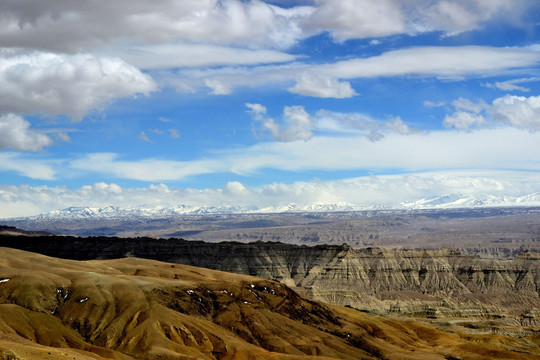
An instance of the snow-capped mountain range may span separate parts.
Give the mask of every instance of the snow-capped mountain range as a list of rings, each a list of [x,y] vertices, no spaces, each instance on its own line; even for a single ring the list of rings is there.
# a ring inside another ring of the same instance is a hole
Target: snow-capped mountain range
[[[109,206],[100,208],[88,207],[73,207],[24,218],[26,220],[34,220],[38,221],[49,220],[90,220],[135,219],[162,218],[174,216],[195,215],[240,214],[287,213],[364,211],[373,210],[418,210],[472,208],[491,207],[529,207],[540,206],[540,193],[535,193],[524,196],[516,197],[504,197],[486,196],[481,198],[461,195],[462,194],[451,194],[418,200],[413,202],[407,202],[386,206],[365,205],[361,206],[345,202],[333,204],[324,204],[320,203],[310,204],[289,204],[260,208],[247,208],[239,206],[225,205],[216,207],[210,206],[196,206],[180,205],[172,207],[156,207],[146,206],[124,207]]]

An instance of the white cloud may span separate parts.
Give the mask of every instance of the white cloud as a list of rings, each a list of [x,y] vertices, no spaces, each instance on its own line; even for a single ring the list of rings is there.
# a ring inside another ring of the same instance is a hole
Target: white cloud
[[[482,100],[476,103],[471,101],[471,100],[459,97],[456,101],[455,99],[452,103],[452,104],[456,109],[468,111],[472,112],[476,114],[488,109],[489,105],[487,104]]]
[[[211,90],[210,93],[214,95],[228,95],[232,93],[232,89],[226,84],[225,83],[215,79],[206,79],[205,81],[205,85]]]
[[[147,135],[145,131],[141,130],[140,134],[139,134],[138,138],[146,142],[153,143],[153,142]]]
[[[389,51],[380,55],[364,58],[356,58],[325,64],[310,64],[295,62],[282,65],[274,65],[251,67],[228,67],[195,71],[162,72],[159,77],[166,77],[165,81],[183,92],[194,92],[210,87],[213,91],[229,93],[238,87],[256,87],[272,84],[287,85],[294,81],[298,82],[288,90],[309,96],[345,98],[355,94],[349,82],[343,80],[365,78],[407,76],[433,77],[446,80],[461,80],[465,78],[480,78],[502,74],[506,74],[510,71],[518,73],[540,63],[540,52],[529,47],[517,48],[500,48],[481,46],[457,46],[455,47],[418,47]]]
[[[263,106],[259,104],[246,103],[246,104],[253,119],[261,125],[263,130],[269,131],[272,135],[273,139],[282,142],[286,142],[302,140],[306,141],[312,138],[314,129],[316,128],[315,120],[308,114],[302,106],[285,106],[283,112],[283,121],[281,124],[275,121],[273,118],[266,116],[267,109]]]
[[[463,32],[480,28],[487,22],[495,19],[520,25],[522,16],[535,9],[535,2],[525,1],[517,2],[509,0],[444,0],[434,1],[430,0],[414,1],[388,0],[373,1],[365,0],[318,0],[317,9],[310,17],[305,19],[306,29],[316,29],[320,31],[329,31],[333,38],[340,42],[345,40],[387,36],[407,33],[411,35],[425,32],[440,31],[450,36]]]
[[[506,0],[456,0],[452,1],[440,1],[432,2],[427,6],[421,6],[416,8],[417,12],[410,26],[418,31],[443,31],[450,35],[454,35],[463,32],[480,28],[484,22],[496,18],[503,21],[511,21],[513,17],[517,18],[525,11],[526,7],[525,3],[518,4],[514,1]]]
[[[308,74],[304,74],[298,78],[295,86],[288,89],[291,92],[302,95],[323,98],[348,98],[357,95],[355,91],[352,88],[349,82],[345,81],[340,82],[338,80],[323,76],[317,76]]]
[[[516,84],[520,84],[532,82],[539,82],[540,78],[536,77],[531,77],[529,78],[520,78],[501,82],[489,83],[485,83],[481,85],[485,86],[489,88],[502,90],[507,91],[516,91],[529,92],[531,88],[527,88]]]
[[[27,151],[41,151],[44,147],[52,144],[52,140],[50,137],[43,133],[30,129],[30,123],[20,116],[12,114],[8,114],[6,115],[0,116],[0,149],[7,149]]]
[[[446,102],[442,101],[435,102],[427,100],[424,100],[422,104],[426,107],[442,107],[446,105]]]
[[[111,56],[118,56],[130,64],[142,69],[160,69],[184,67],[207,67],[241,65],[253,65],[294,61],[297,57],[283,52],[271,50],[261,50],[227,47],[208,44],[160,44],[156,45],[139,46],[120,48],[113,48],[109,50],[101,50],[99,51]]]
[[[59,131],[55,131],[54,134],[55,137],[59,140],[64,142],[71,143],[72,141],[68,133],[67,132]]]
[[[377,56],[366,58],[359,58],[337,62],[333,64],[314,66],[310,71],[319,71],[329,76],[341,79],[388,76],[417,75],[451,79],[466,76],[482,76],[493,75],[508,69],[522,68],[538,64],[540,60],[540,53],[527,48],[500,48],[480,46],[433,47],[426,46],[390,51]]]
[[[390,0],[380,0],[376,1],[364,0],[342,0],[338,1],[326,0],[318,1],[318,6],[316,12],[306,21],[309,27],[313,27],[319,30],[329,30],[333,38],[339,41],[343,41],[349,39],[360,38],[379,37],[402,33],[406,32],[405,17],[400,7],[398,2]]]
[[[247,103],[244,105],[250,109],[249,111],[252,116],[258,120],[262,120],[262,116],[266,114],[267,112],[267,108],[260,104],[252,103]]]
[[[391,117],[387,120],[378,120],[364,114],[358,113],[340,113],[324,110],[320,110],[316,115],[318,129],[322,133],[326,132],[331,134],[338,133],[356,135],[363,135],[372,141],[377,141],[383,139],[385,135],[392,133],[397,133],[403,135],[411,135],[420,131],[409,126],[399,117]]]
[[[85,2],[66,2],[62,0],[49,0],[46,4],[39,0],[31,0],[23,3],[12,1],[2,3],[2,16],[0,16],[0,42],[5,46],[23,47],[66,52],[120,42],[124,39],[134,39],[140,43],[187,42],[200,42],[218,44],[233,44],[250,47],[264,47],[287,48],[304,36],[298,23],[314,10],[310,7],[296,7],[285,9],[272,6],[260,1],[217,0],[189,1],[161,0],[157,3],[150,3],[145,0],[120,0],[112,2],[104,0]]]
[[[418,130],[412,128],[403,122],[403,120],[399,117],[397,117],[392,120],[386,122],[384,125],[386,127],[392,131],[402,135],[409,135],[418,132]]]
[[[144,0],[120,0],[114,1],[98,0],[90,3],[82,1],[66,2],[62,0],[30,0],[23,3],[19,1],[3,1],[0,19],[0,42],[6,47],[22,47],[47,51],[76,52],[83,48],[111,47],[121,49],[127,43],[149,44],[168,43],[198,43],[240,46],[250,48],[273,48],[286,49],[303,39],[319,32],[328,31],[338,42],[355,38],[367,38],[401,34],[416,34],[420,32],[441,31],[449,35],[479,28],[486,22],[494,19],[520,24],[522,15],[536,12],[537,6],[534,1],[490,0],[434,0],[411,1],[387,0],[372,1],[366,0],[319,0],[312,6],[280,7],[257,1],[222,0],[188,1],[161,0],[157,3],[149,3]]]
[[[494,100],[490,112],[495,120],[518,128],[527,129],[533,131],[540,131],[540,96],[525,97],[521,96],[506,95]]]
[[[457,111],[450,115],[446,116],[443,121],[443,125],[447,128],[455,127],[458,130],[469,131],[471,127],[479,127],[484,125],[487,123],[483,115],[462,111]]]
[[[123,188],[113,183],[98,183],[83,186],[73,190],[63,186],[53,187],[42,186],[34,187],[26,185],[0,185],[0,201],[5,205],[0,210],[0,218],[31,215],[74,206],[104,207],[108,206],[131,207],[137,206],[158,207],[172,207],[180,205],[195,206],[221,206],[226,204],[249,208],[254,210],[291,204],[350,204],[358,206],[390,206],[446,194],[459,194],[489,199],[495,196],[516,197],[540,192],[540,175],[536,172],[486,171],[471,170],[473,171],[450,171],[434,173],[419,173],[398,175],[370,176],[330,181],[315,180],[306,182],[282,183],[271,183],[258,187],[248,187],[237,181],[228,182],[223,188],[196,189],[171,187],[164,184],[153,184],[145,187],[131,188]]]
[[[405,136],[395,133],[389,133],[378,141],[372,141],[364,135],[336,136],[313,136],[310,141],[264,142],[249,147],[217,151],[213,151],[213,157],[182,161],[163,160],[150,158],[130,161],[121,160],[117,154],[90,154],[84,157],[70,162],[70,168],[126,179],[149,181],[181,180],[191,176],[222,173],[249,174],[266,169],[289,171],[318,170],[325,171],[355,170],[370,171],[418,171],[430,169],[508,169],[540,171],[540,154],[537,150],[540,142],[540,132],[533,133],[528,131],[507,127],[505,128],[483,129],[472,132],[433,131],[428,134],[416,133]]]
[[[0,107],[2,111],[20,114],[28,114],[37,113],[47,115],[65,114],[79,121],[84,115],[93,110],[100,109],[115,99],[140,94],[147,94],[157,88],[152,79],[135,68],[116,58],[99,58],[89,54],[69,55],[64,55],[49,53],[36,53],[8,55],[0,51]]]
[[[540,96],[533,96],[529,97],[517,96],[507,94],[492,101],[491,105],[486,103],[482,100],[476,103],[468,99],[460,98],[456,100],[452,103],[456,109],[454,113],[445,117],[443,125],[448,128],[452,126],[459,130],[469,130],[471,126],[481,127],[490,124],[501,123],[512,127],[529,130],[533,132],[540,130]]]
[[[172,138],[176,138],[177,139],[181,138],[181,136],[178,129],[172,128],[171,128],[167,130],[170,134],[171,139]]]
[[[79,159],[70,161],[69,167],[73,169],[105,174],[119,178],[126,179],[131,179],[143,181],[164,181],[184,179],[190,176],[231,171],[230,170],[227,163],[222,162],[218,159],[186,161],[188,162],[154,159],[150,158],[139,161],[124,161],[118,159],[118,154],[108,153],[93,153]]]
[[[502,90],[507,91],[516,91],[514,90],[525,92],[529,92],[530,90],[529,88],[521,87],[523,86],[516,85],[510,81],[507,81],[503,82],[495,82],[494,84],[490,83],[486,83],[482,84],[484,86],[489,88]]]
[[[40,159],[30,159],[21,155],[20,153],[4,152],[0,152],[0,171],[12,171],[31,179],[50,180],[54,180],[56,176],[56,172],[53,165],[48,161]]]

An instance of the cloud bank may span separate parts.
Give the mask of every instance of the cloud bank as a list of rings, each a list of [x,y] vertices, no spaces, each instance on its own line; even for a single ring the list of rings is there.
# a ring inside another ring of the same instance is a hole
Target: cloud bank
[[[537,172],[481,171],[466,173],[449,171],[444,173],[422,173],[387,176],[370,176],[333,181],[325,181],[315,180],[306,182],[282,183],[273,183],[258,187],[248,187],[237,181],[228,182],[223,188],[205,189],[180,188],[159,184],[136,188],[123,188],[114,183],[97,183],[72,190],[66,187],[0,185],[0,201],[7,205],[0,209],[0,218],[32,215],[73,206],[105,207],[110,206],[128,207],[143,206],[149,207],[200,206],[213,207],[232,206],[255,210],[274,209],[294,204],[306,205],[315,204],[326,205],[331,204],[373,207],[395,206],[401,203],[408,203],[442,194],[457,194],[489,200],[497,197],[510,196],[516,198],[540,192],[540,176]]]

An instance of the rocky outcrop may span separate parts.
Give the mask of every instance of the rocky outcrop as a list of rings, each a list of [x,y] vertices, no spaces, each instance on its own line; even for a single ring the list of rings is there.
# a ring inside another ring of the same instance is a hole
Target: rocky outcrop
[[[59,259],[7,248],[0,248],[0,356],[6,359],[115,359],[119,360],[140,359],[209,359],[281,359],[285,360],[326,359],[400,359],[537,359],[540,346],[535,338],[517,338],[469,334],[453,331],[442,331],[417,322],[407,322],[375,316],[343,307],[332,306],[305,298],[277,281],[195,267],[134,258],[114,260],[79,262]]]
[[[354,249],[346,245],[295,246],[274,242],[239,243],[233,242],[209,243],[176,239],[93,237],[88,238],[66,237],[22,237],[2,236],[0,240],[0,246],[12,247],[53,256],[80,260],[120,258],[129,256],[152,259],[274,279],[296,287],[315,290],[354,291],[367,295],[372,295],[395,291],[408,291],[431,295],[465,295],[473,293],[524,292],[537,295],[540,290],[540,259],[537,253],[526,252],[512,260],[488,259],[463,254],[454,250],[387,250],[376,248]]]

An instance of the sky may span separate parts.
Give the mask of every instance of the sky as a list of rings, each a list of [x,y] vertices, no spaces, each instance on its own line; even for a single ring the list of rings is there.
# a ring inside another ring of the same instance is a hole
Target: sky
[[[448,194],[489,198],[514,199],[540,193],[540,2],[533,0],[306,0],[302,1],[176,0],[96,0],[91,2],[71,0],[1,0],[0,5],[0,218],[27,216],[73,206],[235,206],[258,209],[289,204],[347,204],[382,207]]]

